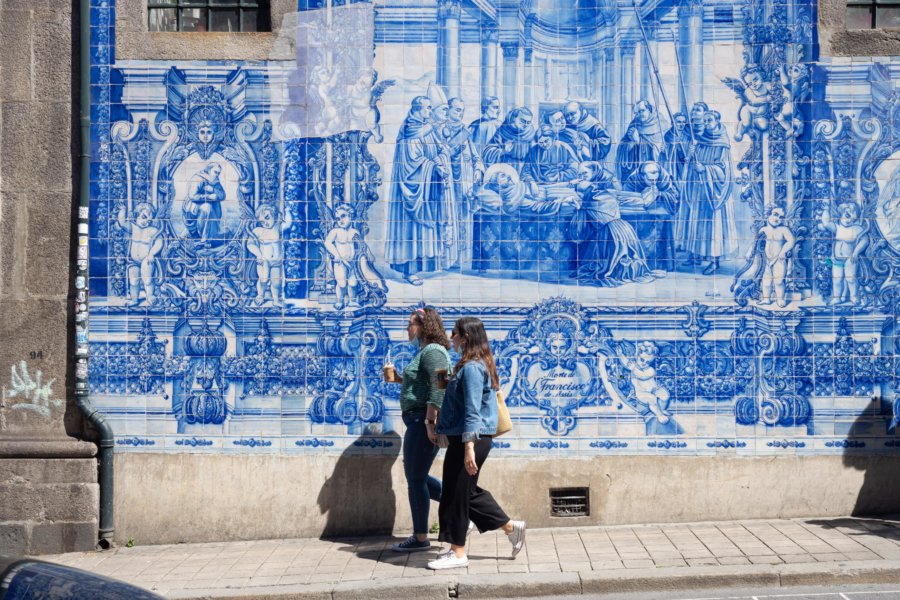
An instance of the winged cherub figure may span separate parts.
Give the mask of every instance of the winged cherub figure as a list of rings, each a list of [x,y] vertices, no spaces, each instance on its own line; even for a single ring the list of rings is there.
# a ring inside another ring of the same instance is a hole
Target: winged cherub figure
[[[728,78],[722,79],[723,83],[736,93],[738,98],[742,103],[738,112],[738,121],[734,138],[737,141],[741,141],[745,135],[755,129],[761,132],[768,130],[772,111],[771,107],[773,99],[771,84],[765,82],[764,75],[761,68],[755,65],[748,65],[741,70],[741,79]]]

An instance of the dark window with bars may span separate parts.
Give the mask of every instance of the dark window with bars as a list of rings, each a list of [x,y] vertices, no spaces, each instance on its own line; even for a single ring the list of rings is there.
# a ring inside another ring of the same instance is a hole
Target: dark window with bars
[[[271,32],[270,4],[268,0],[149,0],[148,5],[149,32]]]
[[[847,29],[900,28],[900,0],[848,0],[846,25]]]

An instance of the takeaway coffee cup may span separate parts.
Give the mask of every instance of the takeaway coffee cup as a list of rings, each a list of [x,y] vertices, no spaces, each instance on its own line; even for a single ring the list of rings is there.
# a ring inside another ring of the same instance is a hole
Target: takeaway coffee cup
[[[397,379],[396,371],[394,366],[392,363],[388,363],[383,366],[383,373],[385,382],[395,382]]]
[[[448,384],[448,369],[439,369],[435,371],[436,377],[435,379],[437,387],[441,389],[446,389]]]

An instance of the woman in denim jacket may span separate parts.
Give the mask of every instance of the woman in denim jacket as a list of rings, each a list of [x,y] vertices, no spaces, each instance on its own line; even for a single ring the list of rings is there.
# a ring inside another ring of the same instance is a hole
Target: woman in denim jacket
[[[434,308],[418,308],[409,318],[407,331],[410,342],[417,344],[420,349],[403,371],[400,401],[403,422],[406,427],[403,440],[403,464],[407,483],[410,508],[413,520],[413,535],[392,547],[395,552],[413,552],[427,550],[430,546],[428,539],[428,516],[431,501],[439,501],[441,497],[441,481],[430,475],[429,471],[438,452],[435,429],[445,390],[437,384],[438,374],[442,372],[445,382],[450,363],[448,349],[450,345],[439,313]]]
[[[465,546],[470,520],[480,532],[503,529],[512,545],[512,558],[524,547],[525,522],[511,520],[488,492],[477,486],[479,472],[490,451],[498,420],[496,392],[499,388],[499,379],[483,323],[477,318],[465,317],[456,321],[450,341],[461,356],[446,390],[437,428],[437,433],[447,435],[449,442],[443,466],[443,489],[439,507],[440,541],[450,543],[450,549],[428,564],[429,569],[444,569],[468,566]]]

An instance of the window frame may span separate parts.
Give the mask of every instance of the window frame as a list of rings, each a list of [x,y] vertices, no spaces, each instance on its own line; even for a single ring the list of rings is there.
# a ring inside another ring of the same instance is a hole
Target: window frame
[[[176,29],[172,31],[154,31],[150,33],[195,33],[197,32],[182,29],[182,14],[184,9],[201,9],[206,11],[206,32],[229,33],[267,33],[271,31],[271,13],[272,9],[270,0],[229,0],[225,2],[214,2],[210,0],[147,0],[147,20],[149,32],[150,17],[153,10],[175,10],[176,18]],[[219,32],[212,29],[213,10],[238,10],[238,30],[234,32]],[[266,21],[269,25],[269,29],[257,29],[250,31],[244,30],[244,23],[245,9],[255,9],[268,12],[269,17]]]
[[[297,0],[268,0],[270,31],[252,32],[198,32],[188,31],[150,32],[149,27],[149,4],[162,4],[161,0],[115,0],[115,60],[138,60],[187,61],[204,60],[223,61],[288,61],[295,60],[296,34],[290,29],[296,26]],[[177,7],[177,2],[168,7]]]
[[[851,29],[847,29],[847,14],[848,0],[818,0],[818,26],[816,30],[819,48],[819,55],[824,58],[833,57],[857,57],[862,58],[888,56],[900,56],[900,28]]]
[[[871,26],[865,29],[848,29],[848,31],[865,31],[877,29],[898,29],[896,28],[888,28],[878,27],[878,8],[900,8],[900,0],[846,0],[846,5],[849,9],[850,6],[871,8],[870,22]]]

